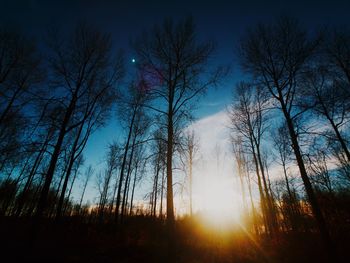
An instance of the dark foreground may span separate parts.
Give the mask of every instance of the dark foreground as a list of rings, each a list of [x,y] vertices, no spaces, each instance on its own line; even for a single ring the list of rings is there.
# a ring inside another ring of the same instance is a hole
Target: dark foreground
[[[118,228],[113,224],[95,224],[83,223],[77,219],[70,219],[60,223],[45,222],[40,225],[40,234],[34,234],[33,228],[33,222],[24,219],[0,218],[1,254],[0,262],[186,262],[190,263],[209,262],[328,262],[325,252],[317,235],[312,233],[280,234],[272,239],[263,236],[255,237],[241,229],[214,231],[206,228],[188,219],[177,222],[175,234],[175,249],[169,253],[165,224],[145,217],[138,217],[130,219]],[[349,236],[345,233],[337,238],[337,246],[340,262],[349,262],[350,255]]]

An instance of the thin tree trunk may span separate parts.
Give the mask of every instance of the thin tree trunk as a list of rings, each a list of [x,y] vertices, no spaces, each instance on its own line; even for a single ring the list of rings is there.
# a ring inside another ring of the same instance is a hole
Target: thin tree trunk
[[[173,192],[173,182],[172,173],[173,141],[173,124],[172,107],[172,103],[169,103],[168,122],[168,126],[167,128],[168,132],[167,137],[167,223],[169,231],[172,233],[175,219],[174,214]]]
[[[121,214],[121,221],[123,221],[125,212],[126,200],[127,202],[126,198],[127,194],[128,184],[132,169],[132,164],[135,147],[136,137],[136,133],[133,139],[131,147],[131,151],[128,164],[128,169],[127,174],[125,180],[124,190],[122,203]]]
[[[267,215],[266,198],[265,197],[260,175],[259,166],[256,154],[254,145],[252,139],[251,141],[251,145],[254,163],[255,165],[255,169],[258,180],[258,187],[260,195],[260,199],[262,212],[264,224],[265,226],[265,232],[269,231],[270,230],[269,227],[270,224],[269,219]]]
[[[127,209],[129,197],[130,189],[131,180],[132,176],[130,176],[128,182],[128,184],[126,196],[126,203],[125,207],[124,216],[126,215],[127,217],[128,213],[128,209]]]
[[[116,179],[113,192],[112,198],[109,211],[110,215],[112,216],[113,209],[114,207],[114,203],[115,199],[118,186],[118,178],[116,178]],[[118,174],[117,172],[116,174]]]
[[[246,163],[246,172],[248,183],[248,189],[250,200],[252,212],[253,222],[254,228],[256,235],[259,235],[259,232],[257,224],[257,218],[256,211],[253,198],[252,195],[251,183],[249,171],[248,163]]]
[[[75,138],[74,143],[71,150],[71,154],[69,160],[68,168],[67,169],[66,174],[61,192],[60,197],[57,208],[56,213],[56,220],[58,220],[61,218],[62,214],[64,200],[66,191],[74,162],[75,161],[77,156],[75,156],[81,133],[83,129],[84,123],[82,123],[79,128],[78,133]]]
[[[276,230],[277,230],[276,221],[276,219],[274,211],[273,201],[270,193],[265,174],[265,171],[263,163],[261,157],[260,149],[260,145],[258,144],[256,144],[257,152],[257,157],[260,168],[262,179],[264,186],[265,195],[267,206],[268,212],[267,210],[269,217],[268,222],[270,226],[270,234],[273,235],[274,235]]]
[[[78,174],[79,166],[75,171],[75,173],[71,184],[70,187],[66,200],[65,206],[63,210],[63,212],[66,212],[69,201],[72,191],[76,178]]]
[[[82,204],[86,188],[87,188],[88,180],[89,182],[89,178],[88,176],[85,182],[83,187],[83,191],[80,199],[79,206],[79,211],[81,208]]]
[[[115,220],[117,224],[118,222],[120,213],[119,213],[121,197],[121,192],[124,176],[124,171],[126,163],[127,153],[128,153],[129,145],[131,137],[134,124],[136,113],[136,109],[134,109],[133,114],[130,125],[129,130],[127,141],[125,147],[125,149],[122,163],[120,173],[118,188],[116,203],[115,216]]]
[[[154,198],[153,213],[152,213],[155,218],[156,216],[157,199],[158,191],[158,179],[160,167],[159,168],[160,161],[160,157],[158,154],[156,168],[156,172],[154,180],[153,190],[154,196],[153,196]]]
[[[163,205],[164,193],[164,189],[165,173],[165,167],[163,164],[162,175],[161,191],[161,199],[160,206],[160,210],[159,214],[161,219],[163,219]]]
[[[193,180],[192,175],[192,169],[193,155],[192,157],[193,153],[193,149],[190,150],[189,163],[189,179],[190,201],[190,216],[194,215],[193,214],[193,197],[192,180]]]
[[[350,162],[350,153],[348,148],[342,136],[341,135],[339,130],[337,126],[332,119],[327,117],[330,122],[333,129],[339,142],[340,142],[341,146],[347,157],[349,164]]]
[[[42,217],[47,205],[47,199],[49,192],[51,183],[53,178],[57,163],[58,159],[66,132],[67,127],[75,106],[76,101],[75,96],[74,96],[69,105],[66,112],[60,129],[58,138],[56,143],[54,149],[50,162],[48,170],[46,174],[44,185],[42,189],[37,208],[36,215],[37,219]]]
[[[27,193],[31,186],[33,179],[38,167],[40,164],[43,158],[42,158],[47,147],[47,145],[49,141],[49,135],[48,135],[45,140],[45,141],[36,158],[33,165],[31,170],[28,176],[26,183],[18,200],[18,203],[15,215],[16,217],[20,216],[21,213],[23,208],[24,203],[26,199]]]
[[[236,156],[236,160],[238,167],[238,171],[240,182],[242,194],[243,209],[246,213],[247,208],[246,195],[245,190],[243,177],[244,177],[243,173],[243,169],[242,165],[243,159],[241,149],[239,149],[239,151]]]
[[[335,248],[330,236],[330,234],[323,216],[322,212],[320,208],[310,181],[308,176],[306,170],[300,149],[299,143],[297,137],[297,135],[294,129],[294,125],[289,113],[284,102],[284,100],[280,100],[282,110],[287,122],[289,132],[294,152],[296,158],[300,173],[302,179],[304,184],[308,199],[311,205],[313,213],[316,219],[318,226],[320,232],[326,247],[329,250],[330,256],[336,258]],[[279,95],[282,99],[283,97],[279,89]]]
[[[131,197],[130,206],[129,215],[132,215],[133,205],[134,193],[136,184],[137,176],[138,164],[136,164],[134,176],[134,179],[132,189],[132,193]]]
[[[11,99],[2,113],[0,117],[0,125],[3,122],[6,117],[6,116],[9,112],[17,96],[21,90],[23,88],[18,88],[14,93],[12,97],[11,98]]]

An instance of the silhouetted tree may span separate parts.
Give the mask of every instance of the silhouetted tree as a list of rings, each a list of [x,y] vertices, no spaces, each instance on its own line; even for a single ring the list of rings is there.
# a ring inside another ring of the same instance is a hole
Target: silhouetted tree
[[[59,39],[57,34],[53,34],[53,38],[50,46],[52,50],[49,62],[49,66],[51,71],[51,81],[56,87],[61,89],[60,94],[60,98],[64,106],[61,118],[58,122],[57,133],[57,137],[51,157],[38,205],[37,216],[41,216],[46,207],[47,202],[47,197],[64,140],[67,134],[88,120],[90,116],[103,109],[108,109],[114,98],[116,81],[121,77],[121,69],[120,60],[116,63],[112,62],[111,44],[109,36],[85,25],[81,25],[76,28],[74,33],[65,40],[65,38]]]
[[[157,26],[148,34],[134,43],[134,48],[136,52],[139,67],[144,79],[144,88],[147,92],[154,100],[155,104],[147,104],[146,106],[162,117],[163,124],[166,128],[167,156],[166,166],[167,182],[167,221],[170,231],[173,227],[174,223],[173,180],[173,164],[174,140],[177,130],[183,120],[189,117],[191,112],[190,109],[191,103],[211,85],[215,84],[220,76],[221,71],[217,70],[212,73],[208,72],[207,67],[210,55],[212,54],[214,47],[212,43],[199,43],[196,37],[194,24],[192,19],[186,19],[174,25],[171,20],[166,20],[161,27]]]
[[[127,170],[128,160],[128,155],[130,156],[129,161],[130,166],[133,158],[133,154],[129,155],[129,151],[133,152],[137,137],[140,132],[141,127],[139,126],[142,118],[143,112],[142,106],[147,97],[142,87],[141,83],[136,84],[132,83],[124,96],[120,98],[119,109],[119,114],[122,120],[125,124],[127,131],[127,138],[125,143],[123,156],[122,158],[116,199],[115,220],[117,222],[119,222],[119,218],[121,213],[120,209],[122,198],[122,187],[124,182],[126,182],[125,177],[124,177]],[[130,176],[131,169],[129,173]]]
[[[192,217],[193,211],[193,165],[195,161],[195,160],[198,156],[199,147],[199,143],[198,139],[195,135],[195,133],[193,130],[185,133],[182,137],[180,148],[180,157],[184,166],[185,172],[187,176],[188,180],[189,203],[189,208],[190,214]]]
[[[237,101],[232,104],[229,112],[233,131],[239,134],[252,155],[255,166],[256,175],[257,175],[261,206],[263,214],[265,218],[265,222],[271,234],[272,234],[277,230],[276,225],[276,220],[273,207],[273,200],[269,191],[265,170],[261,147],[262,137],[266,129],[266,116],[263,115],[264,108],[266,107],[266,101],[264,101],[264,95],[261,91],[260,87],[253,87],[252,85],[245,83],[241,83],[237,85],[236,90],[238,97]]]
[[[313,71],[309,71],[305,78],[304,82],[305,88],[302,92],[303,96],[300,103],[302,105],[306,108],[309,107],[316,116],[323,118],[331,128],[335,138],[330,137],[327,131],[320,132],[325,136],[334,141],[338,141],[349,163],[350,161],[350,154],[346,140],[342,131],[342,129],[348,121],[350,112],[348,103],[350,91],[344,89],[339,81],[335,73],[328,69],[327,70],[327,65],[320,64]]]
[[[294,153],[298,166],[313,213],[317,221],[320,232],[327,248],[334,258],[335,256],[333,246],[328,229],[317,200],[305,167],[296,127],[296,119],[304,112],[299,110],[295,105],[295,99],[301,87],[300,79],[303,75],[313,54],[319,43],[319,39],[310,39],[307,34],[296,21],[287,18],[279,20],[275,25],[260,25],[249,31],[246,37],[241,40],[241,64],[244,70],[252,76],[253,80],[257,82],[269,93],[272,100],[282,113],[287,125]]]
[[[100,195],[99,200],[99,221],[102,222],[106,206],[108,202],[110,195],[111,182],[113,175],[117,169],[119,164],[118,160],[120,152],[120,149],[117,144],[110,144],[106,156],[106,169],[98,175],[98,187]]]

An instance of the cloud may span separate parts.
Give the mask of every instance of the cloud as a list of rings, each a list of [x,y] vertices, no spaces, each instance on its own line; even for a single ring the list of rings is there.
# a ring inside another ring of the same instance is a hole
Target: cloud
[[[226,110],[223,110],[211,115],[203,118],[196,121],[185,129],[189,131],[193,130],[200,141],[201,150],[205,153],[212,150],[217,145],[223,146],[225,148],[228,143],[229,135],[229,131],[227,128],[229,124],[229,119]]]

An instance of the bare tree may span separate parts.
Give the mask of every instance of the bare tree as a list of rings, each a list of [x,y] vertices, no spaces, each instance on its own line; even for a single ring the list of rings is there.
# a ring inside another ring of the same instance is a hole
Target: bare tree
[[[102,222],[104,215],[106,206],[108,202],[110,194],[111,182],[113,175],[115,172],[117,168],[119,163],[118,160],[120,152],[120,150],[117,144],[110,144],[106,155],[106,169],[98,175],[98,187],[100,195],[99,200],[99,208],[98,206],[99,214],[99,221]]]
[[[0,31],[0,48],[1,52],[0,63],[1,67],[0,72],[0,120],[1,128],[5,128],[2,125],[4,121],[8,118],[10,114],[18,111],[24,108],[24,106],[29,103],[35,93],[33,86],[42,80],[42,71],[40,68],[40,60],[36,51],[36,47],[34,43],[20,35],[19,33],[7,31],[1,28]]]
[[[280,110],[286,122],[298,166],[313,213],[317,221],[320,232],[331,257],[335,257],[333,246],[328,229],[317,200],[305,167],[296,127],[296,119],[304,112],[295,107],[295,99],[300,88],[300,79],[319,43],[319,39],[314,39],[310,40],[305,32],[296,21],[289,19],[281,19],[274,25],[260,25],[250,31],[246,37],[241,40],[241,64],[244,70],[252,76],[253,80],[257,82],[269,93],[272,100]]]
[[[119,114],[122,120],[125,124],[127,131],[127,137],[124,149],[121,165],[119,177],[118,187],[116,199],[115,220],[117,222],[119,222],[119,218],[122,211],[120,211],[120,207],[122,199],[122,189],[123,183],[127,181],[124,176],[126,171],[129,170],[128,175],[130,175],[131,170],[131,162],[133,158],[133,153],[136,141],[137,137],[142,129],[140,125],[144,114],[143,111],[143,104],[147,98],[147,97],[141,83],[136,84],[132,83],[129,88],[124,97],[121,97],[119,107]],[[128,155],[130,156],[129,161],[129,165],[130,169],[127,169],[128,161]],[[132,153],[129,154],[130,149]],[[122,209],[124,208],[122,205]]]
[[[35,148],[30,135],[33,132],[37,119],[35,115],[36,111],[34,108],[39,96],[43,91],[40,84],[44,79],[44,71],[42,70],[40,57],[37,51],[36,44],[30,39],[23,36],[20,32],[12,31],[0,27],[0,121],[0,173],[5,174],[12,170],[20,167],[26,163],[26,168],[32,164],[23,160],[30,160],[35,152]],[[25,176],[22,172],[20,176]]]
[[[316,143],[314,143],[310,152],[307,156],[308,160],[307,167],[309,172],[312,176],[311,179],[315,186],[316,187],[323,190],[324,189],[332,195],[334,195],[334,188],[333,183],[331,179],[331,172],[328,167],[329,163],[329,158],[327,154],[326,149],[318,147]]]
[[[265,223],[268,227],[269,232],[272,234],[277,230],[276,224],[276,220],[273,207],[273,200],[269,191],[268,184],[265,173],[265,168],[263,163],[262,148],[261,150],[262,137],[266,129],[266,116],[263,115],[264,108],[266,107],[266,101],[263,100],[264,95],[259,86],[255,87],[246,83],[241,83],[237,85],[236,90],[238,97],[237,101],[233,103],[229,111],[233,131],[239,134],[244,142],[247,148],[252,155],[255,167],[256,175],[257,175],[261,206],[263,214],[265,218]]]
[[[184,166],[185,172],[187,176],[188,180],[189,202],[189,209],[191,217],[193,214],[193,165],[198,154],[199,148],[199,143],[198,139],[195,135],[195,133],[192,129],[192,131],[189,131],[184,134],[181,142],[180,151],[180,157]]]
[[[166,128],[167,156],[166,166],[167,182],[167,221],[170,232],[173,227],[174,223],[173,180],[173,165],[174,139],[177,132],[176,128],[191,114],[190,108],[191,103],[211,85],[215,84],[219,77],[221,71],[217,70],[213,74],[208,73],[207,64],[214,47],[212,43],[201,43],[197,41],[196,37],[194,24],[192,19],[186,19],[175,25],[170,20],[166,20],[161,27],[156,26],[153,31],[136,41],[134,45],[137,56],[139,68],[144,78],[144,88],[154,100],[155,104],[148,104],[147,107],[151,109],[156,113],[163,117],[163,124]]]
[[[339,73],[338,75],[339,79],[346,82],[350,85],[350,34],[349,30],[344,29],[342,30],[333,30],[333,32],[328,32],[327,38],[325,42],[325,52],[327,56],[327,62],[329,66],[334,71]],[[349,89],[349,85],[347,85],[343,87]]]
[[[314,70],[309,72],[305,77],[304,84],[306,88],[302,92],[303,96],[301,104],[306,108],[309,107],[315,115],[320,117],[326,120],[335,136],[334,141],[338,141],[348,160],[350,163],[350,152],[348,148],[347,142],[343,135],[342,130],[349,120],[349,108],[348,101],[350,92],[344,89],[339,81],[336,74],[327,68],[329,66],[320,64]],[[326,130],[322,134],[332,140],[328,135]]]
[[[131,192],[130,204],[129,215],[132,215],[134,211],[134,200],[136,185],[141,181],[143,176],[145,172],[145,168],[147,161],[145,157],[145,153],[146,149],[144,144],[139,144],[136,149],[135,151],[134,160],[134,175]]]
[[[243,209],[246,214],[247,208],[247,203],[246,198],[244,178],[246,175],[245,171],[246,167],[245,161],[244,152],[242,144],[242,140],[241,136],[236,136],[235,138],[231,138],[232,144],[232,148],[237,166],[238,175],[240,182],[242,198],[243,208]]]
[[[59,120],[57,130],[57,137],[52,154],[39,201],[36,216],[41,217],[46,207],[48,193],[53,178],[57,163],[65,137],[71,131],[78,127],[83,123],[93,114],[100,111],[100,109],[108,108],[114,98],[116,81],[120,78],[121,74],[120,59],[117,64],[111,62],[111,45],[109,36],[85,25],[80,25],[76,29],[72,36],[66,41],[59,39],[57,34],[53,34],[53,38],[51,44],[52,50],[52,54],[50,59],[51,81],[56,87],[61,89],[61,102],[63,106],[62,118]]]

